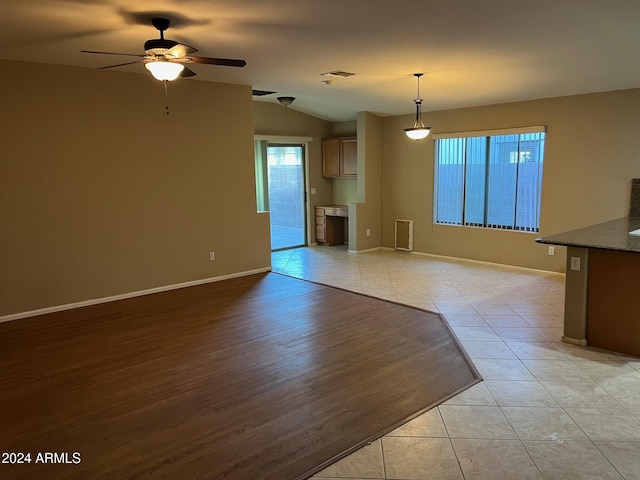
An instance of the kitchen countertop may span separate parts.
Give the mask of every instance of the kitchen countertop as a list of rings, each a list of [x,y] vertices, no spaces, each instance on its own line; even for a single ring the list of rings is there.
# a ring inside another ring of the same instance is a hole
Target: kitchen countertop
[[[329,216],[348,217],[349,210],[347,205],[317,205],[316,208],[324,209],[326,215]]]
[[[592,248],[640,253],[640,235],[631,235],[628,233],[640,228],[640,217],[626,217],[622,218],[586,227],[557,234],[551,235],[536,239],[536,242],[546,244]]]

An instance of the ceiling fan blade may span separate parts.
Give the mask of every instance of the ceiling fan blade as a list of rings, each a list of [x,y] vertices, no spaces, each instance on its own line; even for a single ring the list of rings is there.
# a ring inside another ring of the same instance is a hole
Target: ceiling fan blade
[[[198,49],[189,45],[184,44],[180,44],[186,49],[186,54],[190,54],[195,53],[199,51]]]
[[[226,66],[239,67],[243,67],[246,65],[246,61],[241,59],[233,59],[213,58],[203,57],[189,56],[188,58],[194,63]]]
[[[180,77],[191,77],[196,75],[196,73],[190,69],[185,66],[180,75]]]
[[[188,53],[194,53],[198,50],[194,48],[187,45],[181,44],[177,44],[162,54],[166,57],[172,57],[176,59],[184,59]]]
[[[97,54],[111,55],[128,56],[141,57],[145,57],[145,55],[143,54],[139,54],[121,53],[107,52],[97,51],[93,51],[81,50],[82,53]]]
[[[124,63],[106,66],[100,67],[97,68],[99,69],[108,69],[123,66],[135,64],[141,62],[141,60],[137,60],[137,61],[128,62]]]

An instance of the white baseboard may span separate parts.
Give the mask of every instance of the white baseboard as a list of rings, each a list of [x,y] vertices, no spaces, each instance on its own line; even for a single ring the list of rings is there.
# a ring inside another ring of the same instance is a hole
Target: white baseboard
[[[585,339],[575,339],[570,337],[562,336],[561,339],[564,342],[575,345],[582,346],[587,346],[587,340]]]
[[[556,276],[566,277],[564,273],[538,269],[514,265],[504,264],[493,262],[478,260],[442,255],[413,251],[407,252],[398,251],[401,253],[428,257],[439,258],[451,261],[475,263],[476,264],[481,264],[515,270],[521,270]],[[380,250],[397,251],[396,249],[388,247],[381,247]]]
[[[4,316],[0,316],[0,323],[10,321],[51,313],[73,309],[81,307],[94,305],[151,294],[210,283],[216,282],[233,278],[268,272],[272,270],[271,266],[263,268],[203,279],[138,291],[112,296],[78,302],[29,311],[12,314]]]
[[[373,248],[362,250],[348,250],[348,253],[364,253],[376,251],[380,250],[384,247],[373,247]]]

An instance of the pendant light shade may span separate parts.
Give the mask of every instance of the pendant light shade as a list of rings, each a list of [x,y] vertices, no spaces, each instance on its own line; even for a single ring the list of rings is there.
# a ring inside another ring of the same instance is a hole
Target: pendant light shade
[[[277,97],[278,102],[282,105],[286,107],[288,107],[295,99],[295,97],[287,96],[280,96],[282,97]]]
[[[156,79],[163,81],[171,81],[176,79],[184,69],[184,65],[180,63],[163,60],[158,60],[145,63],[145,66]]]
[[[418,80],[418,93],[416,99],[414,100],[416,107],[416,117],[415,122],[413,127],[404,129],[407,136],[414,140],[419,140],[424,138],[428,136],[432,127],[425,127],[421,117],[421,109],[422,99],[420,96],[420,77],[424,74],[420,73],[415,73],[414,75]]]

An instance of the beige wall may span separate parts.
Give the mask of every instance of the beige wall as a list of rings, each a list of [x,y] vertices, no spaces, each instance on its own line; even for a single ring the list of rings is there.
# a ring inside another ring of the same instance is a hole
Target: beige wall
[[[357,178],[333,178],[333,204],[342,205],[347,205],[358,201],[357,182]]]
[[[163,85],[146,75],[4,61],[0,63],[0,88],[3,94],[2,111],[3,148],[0,163],[0,316],[268,267],[271,263],[267,216],[256,213],[253,151],[252,103],[250,87],[182,80],[169,84],[170,116],[165,115]],[[216,251],[216,261],[209,261],[209,251]]]
[[[415,251],[556,271],[564,271],[565,248],[557,247],[555,256],[547,256],[548,245],[535,244],[534,238],[626,216],[629,208],[630,180],[640,174],[640,89],[566,97],[428,113],[423,116],[425,123],[432,126],[435,133],[540,125],[548,126],[543,181],[540,234],[531,234],[432,224],[434,144],[432,138],[418,142],[408,140],[402,130],[412,123],[411,116],[383,118],[383,246],[393,247],[393,223],[395,218],[414,219],[414,247]]]
[[[357,136],[357,120],[353,120],[355,121],[336,122],[332,124],[332,130],[331,137],[344,137]]]
[[[3,148],[0,165],[0,316],[269,267],[268,215],[256,214],[252,135],[312,136],[309,155],[310,183],[319,192],[311,199],[312,205],[333,202],[333,183],[321,177],[321,139],[352,128],[353,124],[337,125],[267,102],[252,102],[249,87],[185,80],[169,84],[170,116],[165,115],[163,86],[146,75],[0,61],[0,84],[3,94],[2,110]],[[541,236],[625,216],[629,205],[630,178],[640,177],[640,89],[429,113],[424,116],[435,132],[459,131],[535,125],[548,126],[543,189]],[[367,119],[365,137],[375,138],[368,128],[381,128],[379,173],[367,163],[366,175],[380,175],[382,246],[393,247],[393,220],[400,217],[415,220],[415,251],[560,271],[564,271],[564,249],[558,248],[554,257],[547,256],[547,246],[536,244],[532,234],[432,225],[433,141],[409,142],[402,130],[413,122],[410,116]],[[375,209],[358,211],[357,236],[370,227],[375,240]],[[375,158],[375,143],[366,140],[367,158]],[[209,262],[208,251],[216,251],[217,261]]]
[[[358,112],[357,116],[358,132],[358,166],[357,189],[358,203],[355,209],[355,216],[349,220],[350,250],[359,251],[380,247],[381,242],[382,166],[382,119],[369,112]],[[371,236],[366,235],[368,229]]]

